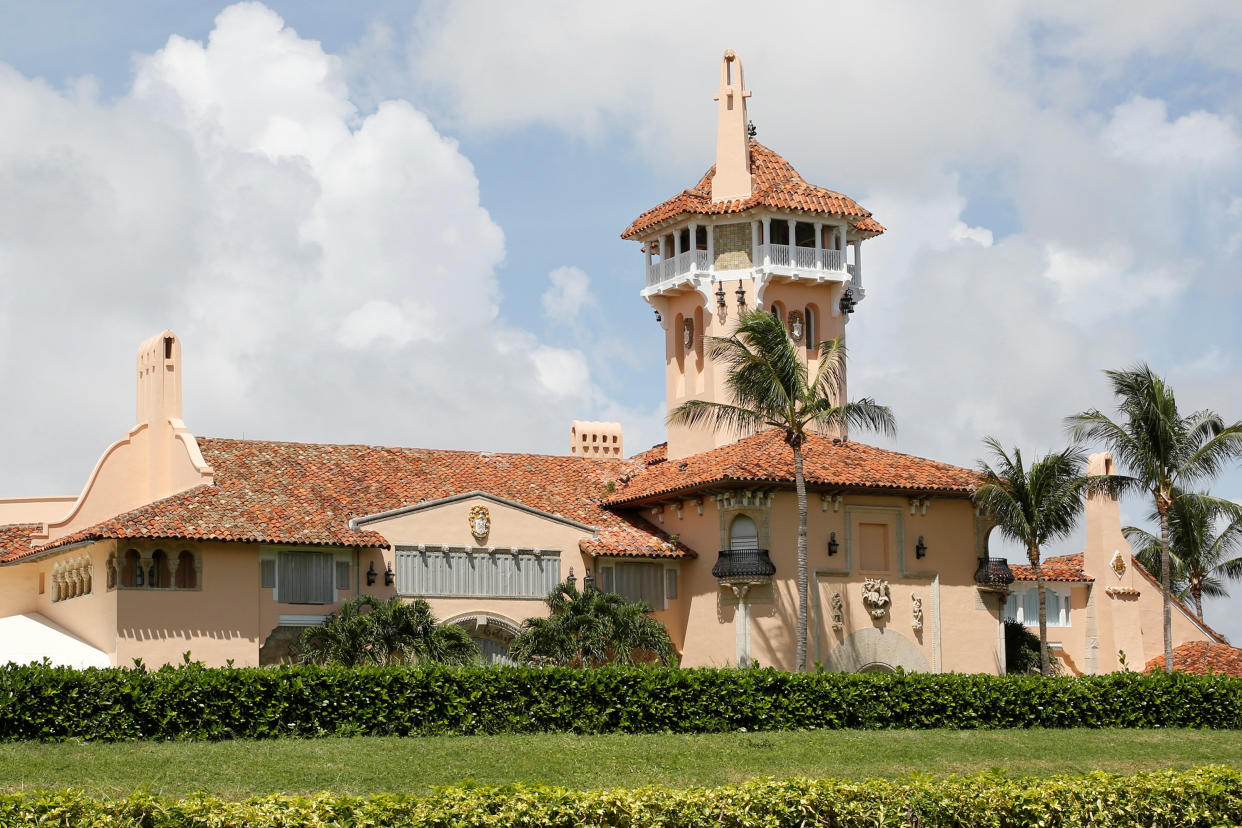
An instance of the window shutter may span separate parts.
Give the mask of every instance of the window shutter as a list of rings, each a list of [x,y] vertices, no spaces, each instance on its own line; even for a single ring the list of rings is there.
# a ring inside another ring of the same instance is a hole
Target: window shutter
[[[667,601],[678,598],[678,570],[669,568],[664,570],[665,583],[664,586],[664,596]]]
[[[347,561],[336,561],[335,566],[336,573],[335,580],[335,585],[337,590],[348,590],[350,587],[350,563]]]
[[[261,568],[261,588],[272,589],[276,589],[276,560],[260,560]]]
[[[282,603],[321,604],[332,603],[334,599],[333,579],[333,564],[332,555],[313,552],[281,552],[279,560],[279,591],[278,600]]]
[[[1018,602],[1016,594],[1010,593],[1007,597],[1004,609],[1004,620],[1018,621]]]
[[[1024,624],[1028,626],[1038,625],[1038,610],[1039,602],[1038,587],[1026,590],[1023,603]]]
[[[600,591],[607,593],[613,593],[615,590],[614,567],[610,566],[600,568]]]

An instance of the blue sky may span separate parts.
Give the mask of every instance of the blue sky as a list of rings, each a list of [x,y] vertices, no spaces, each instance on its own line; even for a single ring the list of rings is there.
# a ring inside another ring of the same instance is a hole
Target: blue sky
[[[142,338],[171,326],[186,342],[186,422],[197,434],[561,452],[572,418],[620,419],[631,451],[661,439],[662,345],[651,311],[639,298],[641,254],[617,235],[636,214],[694,182],[713,161],[713,91],[720,52],[732,47],[743,57],[759,139],[783,154],[811,181],[850,193],[890,229],[864,249],[869,296],[849,326],[852,391],[892,404],[900,421],[900,450],[973,465],[985,433],[1033,451],[1061,446],[1063,415],[1110,401],[1099,370],[1147,360],[1172,381],[1187,409],[1210,407],[1242,419],[1239,270],[1242,259],[1242,12],[1235,3],[1070,3],[805,5],[698,3],[615,9],[601,4],[369,3],[0,3],[0,106],[8,114],[0,154],[0,380],[24,392],[0,416],[6,440],[0,495],[77,491],[102,447],[130,426],[129,361]],[[1237,600],[1210,604],[1207,620],[1242,641]],[[1242,500],[1242,474],[1231,470],[1214,489]],[[1138,501],[1125,505],[1130,521],[1147,513]]]

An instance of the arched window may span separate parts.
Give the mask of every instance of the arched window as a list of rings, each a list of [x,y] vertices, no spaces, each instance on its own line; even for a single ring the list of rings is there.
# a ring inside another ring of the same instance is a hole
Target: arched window
[[[805,343],[808,350],[816,350],[818,345],[815,314],[812,306],[805,307]]]
[[[128,549],[125,554],[125,559],[121,574],[121,586],[126,587],[139,587],[143,585],[144,581],[139,552],[135,549]]]
[[[149,586],[153,588],[168,588],[172,585],[170,568],[167,554],[162,550],[157,550],[153,553],[149,576]]]
[[[757,527],[753,519],[746,515],[737,515],[730,525],[730,549],[759,549]]]
[[[197,576],[195,558],[192,552],[188,550],[183,550],[178,557],[175,579],[175,586],[179,589],[197,589]]]
[[[114,552],[109,555],[106,565],[106,583],[108,589],[113,589],[117,587],[118,583],[118,570],[116,553]]]

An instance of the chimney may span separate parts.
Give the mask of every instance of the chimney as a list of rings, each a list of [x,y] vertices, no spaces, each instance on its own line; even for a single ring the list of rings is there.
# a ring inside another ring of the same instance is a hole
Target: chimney
[[[595,459],[619,459],[624,456],[621,424],[612,422],[573,421],[571,426],[570,455]]]
[[[179,340],[172,331],[168,330],[143,342],[137,354],[136,425],[160,425],[170,419],[180,419],[182,414],[180,362],[181,358],[181,348]]]
[[[713,203],[745,199],[752,194],[746,100],[752,93],[745,89],[741,60],[732,49],[723,54],[720,73],[720,90],[714,98],[718,103],[718,128],[715,172],[711,184]]]

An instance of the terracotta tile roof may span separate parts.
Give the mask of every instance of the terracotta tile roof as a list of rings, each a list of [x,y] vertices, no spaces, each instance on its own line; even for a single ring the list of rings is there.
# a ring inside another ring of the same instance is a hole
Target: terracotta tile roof
[[[876,236],[886,229],[871,217],[871,213],[848,196],[807,183],[786,159],[758,142],[750,141],[750,147],[753,182],[752,195],[746,199],[715,203],[711,197],[711,183],[716,169],[714,164],[695,186],[642,213],[622,234],[622,238],[634,240],[659,225],[685,215],[705,215],[739,213],[760,206],[788,210],[798,210],[849,218],[857,232],[866,236]]]
[[[1174,669],[1179,672],[1201,675],[1212,673],[1224,674],[1242,678],[1242,650],[1223,643],[1198,641],[1184,643],[1175,647],[1173,651]],[[1149,672],[1164,670],[1164,656],[1160,655],[1148,661],[1145,670]]]
[[[375,531],[348,528],[350,518],[478,490],[598,528],[600,537],[589,542],[593,553],[679,557],[694,555],[687,547],[669,544],[668,536],[639,517],[618,514],[600,506],[611,482],[644,466],[629,460],[601,460],[556,456],[199,438],[198,442],[206,461],[215,469],[214,485],[197,487],[94,525],[37,550],[45,551],[80,541],[113,538],[165,538],[335,546],[383,547],[388,543]]]
[[[1084,555],[1080,553],[1071,555],[1053,556],[1045,559],[1042,566],[1045,581],[1070,582],[1093,582],[1094,578],[1087,575],[1084,571]],[[1036,581],[1033,567],[1026,565],[1011,565],[1010,568],[1017,581]]]
[[[37,550],[32,545],[31,535],[40,528],[40,524],[12,524],[0,526],[0,562],[16,561],[34,554]]]
[[[972,493],[978,478],[977,473],[971,470],[875,447],[854,441],[836,442],[826,437],[813,436],[804,447],[804,468],[808,485],[831,488],[910,493],[936,493],[965,497]],[[746,438],[736,443],[678,460],[655,462],[623,481],[616,493],[605,502],[611,505],[628,504],[675,493],[688,492],[727,482],[746,482],[792,484],[794,477],[792,453],[778,430],[771,429]]]

